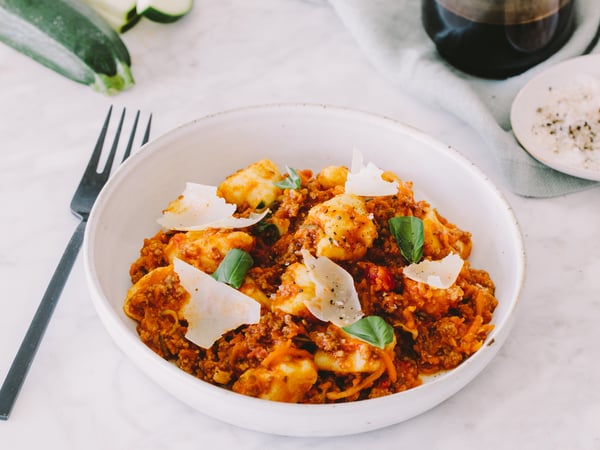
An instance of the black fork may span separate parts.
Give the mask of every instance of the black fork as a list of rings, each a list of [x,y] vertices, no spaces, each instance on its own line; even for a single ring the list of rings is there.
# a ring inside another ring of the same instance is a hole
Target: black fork
[[[94,150],[71,202],[70,208],[72,212],[80,221],[63,254],[53,275],[0,390],[0,420],[7,420],[23,384],[56,305],[81,247],[88,218],[95,200],[108,179],[112,169],[117,150],[126,110],[123,109],[111,148],[102,171],[98,170],[100,160],[112,112],[111,105],[105,120]],[[137,111],[127,145],[121,162],[130,156],[139,119],[140,112]],[[142,145],[148,141],[150,132],[152,115],[150,116],[143,136]]]

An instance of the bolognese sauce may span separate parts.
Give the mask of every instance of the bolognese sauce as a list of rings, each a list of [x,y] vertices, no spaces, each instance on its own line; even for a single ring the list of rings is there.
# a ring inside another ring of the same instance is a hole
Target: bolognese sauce
[[[358,195],[347,192],[345,187],[350,171],[344,166],[326,167],[316,174],[306,168],[283,174],[270,160],[262,160],[234,173],[215,188],[218,196],[236,207],[234,216],[242,218],[269,209],[259,222],[240,228],[223,227],[188,230],[164,229],[145,239],[138,258],[130,267],[131,287],[124,302],[124,312],[135,321],[140,339],[161,357],[201,380],[245,395],[277,401],[301,403],[348,402],[393,394],[421,385],[423,376],[455,368],[481,347],[492,328],[492,316],[497,304],[494,285],[487,271],[471,267],[468,258],[472,247],[471,234],[450,222],[424,200],[415,200],[411,183],[385,171],[381,178],[397,187],[392,195]],[[213,274],[231,249],[239,249],[251,256],[252,264],[237,289],[260,305],[260,319],[226,331],[206,349],[186,337],[190,324],[183,310],[190,297],[172,263],[177,258],[208,274]],[[318,295],[302,252],[330,260],[351,276],[363,317],[378,317],[393,331],[386,344],[377,346],[349,332],[347,328],[317,317],[307,305]],[[409,265],[388,222],[398,216],[418,218],[423,230],[422,260],[437,261],[453,253],[464,261],[454,281],[447,288],[408,278],[404,269]],[[294,175],[296,186],[283,183]]]

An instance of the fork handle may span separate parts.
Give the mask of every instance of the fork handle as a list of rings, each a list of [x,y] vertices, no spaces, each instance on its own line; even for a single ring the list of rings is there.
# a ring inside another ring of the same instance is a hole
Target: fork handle
[[[58,264],[18,351],[0,390],[0,420],[7,420],[10,414],[16,399],[23,384],[61,293],[75,261],[82,244],[86,225],[86,221],[82,220],[78,225],[65,250]]]

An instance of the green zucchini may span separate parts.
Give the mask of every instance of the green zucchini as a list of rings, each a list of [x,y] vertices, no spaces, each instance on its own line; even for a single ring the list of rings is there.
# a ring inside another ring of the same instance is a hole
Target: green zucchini
[[[134,26],[142,17],[137,13],[136,0],[83,0],[83,2],[87,4],[103,17],[117,33],[123,33]]]
[[[193,0],[137,0],[137,13],[153,21],[163,23],[170,23],[178,20],[189,12],[192,8],[193,4]]]
[[[0,0],[0,40],[43,65],[72,80],[87,85],[100,92],[111,94],[130,87],[134,82],[130,68],[131,62],[128,50],[115,30],[91,8],[77,0]]]

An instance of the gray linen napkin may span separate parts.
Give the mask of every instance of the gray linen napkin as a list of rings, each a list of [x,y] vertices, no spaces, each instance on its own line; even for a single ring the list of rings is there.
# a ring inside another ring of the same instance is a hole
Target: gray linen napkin
[[[600,185],[596,182],[585,180],[560,173],[538,162],[519,146],[510,128],[510,109],[512,101],[519,90],[528,80],[545,68],[558,62],[587,52],[600,49],[594,42],[600,23],[600,0],[577,0],[576,19],[577,27],[571,39],[552,57],[522,74],[503,80],[485,80],[465,74],[453,68],[438,55],[434,45],[425,33],[421,23],[420,0],[329,0],[336,13],[375,67],[385,76],[401,88],[436,107],[440,107],[455,115],[480,133],[483,140],[489,144],[489,149],[481,149],[493,154],[505,178],[507,188],[516,194],[527,197],[552,197],[578,191]]]

